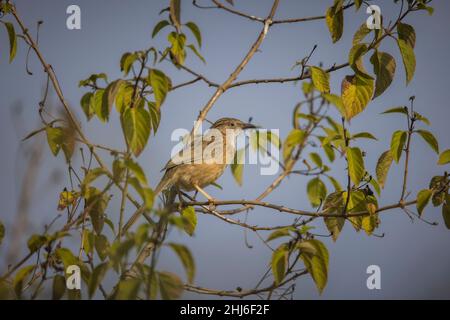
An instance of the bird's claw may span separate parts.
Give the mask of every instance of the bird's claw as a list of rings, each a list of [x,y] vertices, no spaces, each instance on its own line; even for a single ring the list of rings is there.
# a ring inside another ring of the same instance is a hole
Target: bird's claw
[[[208,208],[210,211],[214,211],[216,208],[216,204],[215,206],[216,199],[212,198],[210,199],[208,199]]]

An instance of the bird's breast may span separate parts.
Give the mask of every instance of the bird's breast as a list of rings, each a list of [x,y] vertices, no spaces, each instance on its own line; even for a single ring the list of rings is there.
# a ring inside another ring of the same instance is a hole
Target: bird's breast
[[[226,164],[189,164],[187,165],[183,165],[183,170],[180,170],[180,174],[177,180],[176,184],[183,190],[190,191],[195,189],[194,185],[197,185],[202,188],[216,181],[223,173],[226,167]]]

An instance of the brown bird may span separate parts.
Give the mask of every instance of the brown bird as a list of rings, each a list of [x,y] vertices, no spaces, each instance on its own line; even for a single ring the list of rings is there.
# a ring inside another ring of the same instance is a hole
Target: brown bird
[[[179,190],[191,191],[195,190],[203,194],[213,206],[214,200],[203,188],[215,182],[223,173],[227,165],[231,163],[234,158],[236,147],[236,137],[246,129],[257,128],[253,125],[233,118],[221,118],[214,123],[211,127],[204,135],[194,137],[193,141],[188,142],[185,147],[170,160],[163,169],[165,172],[160,182],[154,190],[154,196],[156,196],[162,191],[173,187]],[[145,210],[144,205],[135,212],[122,229],[126,232],[142,214]],[[171,192],[168,202],[174,201],[176,192]]]
[[[236,137],[246,129],[257,128],[252,124],[243,122],[237,119],[231,118],[221,118],[212,124],[211,128],[202,136],[197,136],[190,140],[184,148],[170,160],[162,170],[165,170],[164,175],[154,191],[155,195],[168,188],[175,187],[180,190],[191,191],[195,190],[201,193],[211,202],[215,201],[203,188],[215,182],[223,173],[227,165],[232,163],[236,149]]]

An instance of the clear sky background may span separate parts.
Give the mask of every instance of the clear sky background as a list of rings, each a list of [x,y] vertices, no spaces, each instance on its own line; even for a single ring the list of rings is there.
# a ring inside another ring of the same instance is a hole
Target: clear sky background
[[[369,237],[363,232],[357,233],[347,224],[336,244],[329,238],[322,239],[330,251],[329,279],[327,287],[320,297],[309,275],[298,279],[294,297],[299,299],[320,298],[354,299],[407,298],[450,298],[450,252],[448,248],[450,233],[443,224],[440,209],[428,207],[423,215],[427,220],[440,222],[438,226],[432,226],[417,220],[413,222],[399,209],[381,214],[381,227],[375,232],[385,237]],[[90,140],[120,148],[123,142],[117,115],[106,126],[96,120],[86,123],[78,103],[85,90],[78,88],[78,81],[93,73],[106,72],[111,80],[120,77],[119,60],[123,52],[147,48],[150,44],[160,49],[166,46],[165,32],[151,40],[151,31],[160,18],[157,13],[167,5],[168,1],[75,1],[57,0],[27,1],[17,0],[17,8],[32,33],[38,20],[44,20],[40,33],[40,47],[47,61],[54,67],[66,98],[76,111]],[[405,126],[398,115],[379,115],[386,108],[407,104],[409,96],[416,95],[415,109],[429,118],[432,123],[431,131],[439,138],[441,150],[450,148],[448,122],[450,118],[448,78],[450,43],[447,39],[450,1],[432,1],[436,13],[431,17],[424,12],[413,13],[404,20],[415,27],[417,35],[416,49],[417,67],[413,81],[406,88],[403,66],[395,44],[390,38],[383,41],[382,50],[393,54],[397,61],[397,74],[391,87],[380,97],[370,103],[366,111],[351,122],[351,132],[368,131],[374,133],[379,141],[358,144],[367,152],[366,167],[373,171],[379,155],[388,148],[392,132]],[[26,149],[37,140],[21,143],[20,139],[38,126],[38,105],[46,78],[34,54],[30,59],[30,68],[35,75],[29,77],[25,71],[26,46],[20,40],[16,60],[8,65],[8,41],[4,29],[0,33],[0,147],[0,218],[8,228],[14,221],[22,178],[26,169]],[[253,287],[267,268],[271,253],[254,234],[248,234],[248,241],[254,248],[246,248],[243,230],[209,216],[199,215],[196,235],[191,238],[175,230],[169,235],[172,240],[184,243],[192,249],[197,265],[196,283],[202,286],[231,290],[239,286],[244,288]],[[329,65],[346,62],[353,34],[367,18],[364,10],[349,9],[345,14],[344,37],[333,46],[324,21],[273,26],[260,49],[240,76],[240,80],[247,79],[296,76],[291,66],[309,53],[314,44],[319,45],[309,63]],[[192,7],[191,1],[182,1],[182,21],[196,21],[202,31],[203,45],[201,52],[207,61],[206,66],[190,54],[186,64],[216,82],[222,82],[241,60],[260,31],[261,25],[219,10],[203,10]],[[303,98],[298,84],[261,85],[237,87],[223,95],[207,117],[213,121],[226,115],[246,120],[252,116],[255,123],[267,128],[279,128],[282,138],[290,131],[293,106]],[[215,90],[199,82],[192,86],[171,92],[163,106],[161,126],[156,137],[152,136],[147,147],[139,159],[145,169],[151,185],[155,186],[161,177],[160,171],[169,157],[172,146],[170,135],[175,128],[191,128],[197,114]],[[59,191],[68,185],[63,158],[54,159],[46,149],[37,185],[33,192],[29,226],[22,238],[38,231],[55,216]],[[273,180],[273,176],[260,176],[258,166],[252,165],[244,168],[244,183],[241,188],[236,185],[228,170],[219,181],[224,190],[208,187],[208,192],[218,199],[253,199]],[[416,139],[413,143],[409,185],[412,200],[418,190],[427,187],[431,177],[445,170],[436,166],[437,157],[425,143]],[[271,202],[297,208],[310,208],[305,191],[308,179],[304,177],[290,177],[266,199]],[[306,1],[282,0],[276,18],[304,17],[323,14],[332,1]],[[399,201],[403,166],[394,165],[389,175],[386,189],[382,193],[381,206]],[[249,212],[248,224],[277,225],[291,222],[294,217],[260,208]],[[235,0],[237,9],[260,16],[266,16],[272,3],[267,0]],[[82,29],[74,31],[66,29],[66,7],[74,2],[82,8]],[[366,289],[366,267],[373,264],[380,265],[382,274],[382,290]],[[171,252],[162,251],[159,267],[184,274]],[[171,76],[175,84],[192,78],[178,71],[167,62],[158,66]],[[372,1],[380,6],[384,16],[395,19],[398,10],[391,1]],[[339,92],[340,82],[351,70],[345,69],[331,74],[332,92]],[[344,182],[344,164],[340,158],[333,173]],[[109,216],[117,218],[119,208],[117,196],[108,210]],[[8,240],[0,248],[0,261],[4,262],[9,244]],[[316,221],[317,232],[326,233],[323,221]],[[186,298],[206,298],[187,293]]]

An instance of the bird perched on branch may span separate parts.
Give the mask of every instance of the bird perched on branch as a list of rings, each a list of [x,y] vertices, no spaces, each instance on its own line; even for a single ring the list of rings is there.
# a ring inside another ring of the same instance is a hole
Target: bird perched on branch
[[[215,201],[203,188],[215,182],[223,173],[227,165],[233,162],[236,149],[236,140],[237,136],[247,129],[257,128],[252,124],[243,122],[237,119],[231,118],[221,118],[212,124],[211,128],[203,136],[196,136],[192,139],[190,138],[184,148],[173,157],[169,161],[163,169],[165,172],[161,180],[155,189],[155,196],[162,191],[173,186],[180,190],[191,191],[195,190],[201,193],[211,202]]]
[[[203,194],[213,206],[214,200],[203,188],[215,182],[223,173],[227,165],[232,163],[236,149],[236,137],[247,129],[257,128],[252,124],[243,122],[237,119],[231,118],[221,118],[212,124],[211,128],[203,135],[195,136],[187,142],[184,148],[168,161],[164,168],[165,172],[160,182],[154,190],[154,196],[165,190],[170,188],[171,191],[166,199],[166,205],[174,201],[176,195],[180,190],[191,191],[195,190]],[[144,205],[136,211],[124,226],[123,231],[128,230],[131,226],[145,210]]]

